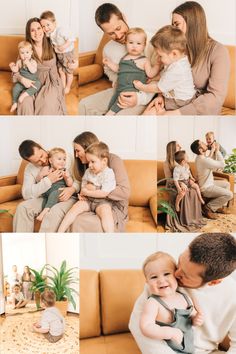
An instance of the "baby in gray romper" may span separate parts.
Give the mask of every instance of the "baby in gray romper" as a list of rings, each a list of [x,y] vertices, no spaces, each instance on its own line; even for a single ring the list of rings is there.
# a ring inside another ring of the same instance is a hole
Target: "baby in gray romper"
[[[26,88],[22,83],[18,82],[14,85],[12,94],[13,98],[13,103],[11,107],[10,112],[16,111],[17,107],[17,102],[22,103],[24,99],[28,96],[32,96],[40,90],[41,84],[37,76],[37,63],[32,57],[33,51],[32,46],[29,42],[25,41],[21,41],[18,45],[19,55],[20,59],[17,60],[16,63],[13,62],[9,64],[10,68],[13,73],[19,73],[24,78],[31,80],[35,83],[28,88]]]

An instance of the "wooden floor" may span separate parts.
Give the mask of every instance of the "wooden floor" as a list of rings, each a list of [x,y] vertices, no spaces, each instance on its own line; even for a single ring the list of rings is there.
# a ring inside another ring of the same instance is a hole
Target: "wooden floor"
[[[79,88],[79,101],[84,98],[91,95],[96,93],[100,91],[106,90],[106,89],[111,87],[111,82],[109,82],[106,78],[102,78],[100,79],[95,81],[81,86]]]
[[[164,214],[160,214],[159,216],[158,214],[158,219],[157,232],[160,233],[164,233],[165,231],[165,226],[164,228],[165,222],[165,216]],[[233,214],[236,215],[236,194],[234,194],[234,201],[233,205],[231,205],[228,209],[232,215]]]

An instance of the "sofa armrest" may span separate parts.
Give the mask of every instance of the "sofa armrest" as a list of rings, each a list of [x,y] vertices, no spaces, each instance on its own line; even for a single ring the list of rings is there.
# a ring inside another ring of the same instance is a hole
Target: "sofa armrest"
[[[157,194],[153,195],[149,200],[149,205],[152,216],[156,224],[157,224]]]
[[[17,184],[13,185],[4,186],[0,187],[0,204],[3,203],[15,200],[22,198],[22,192],[21,194],[22,186],[23,185]]]
[[[15,175],[10,175],[8,176],[4,176],[0,177],[0,187],[13,185],[17,183],[16,182],[17,176]]]
[[[216,177],[216,179],[226,179],[230,184],[230,189],[234,194],[234,174],[233,174],[222,172],[214,171],[216,172],[213,172],[214,177]]]
[[[89,65],[94,64],[95,61],[96,51],[89,51],[91,52],[86,52],[79,54],[79,67],[81,67]]]

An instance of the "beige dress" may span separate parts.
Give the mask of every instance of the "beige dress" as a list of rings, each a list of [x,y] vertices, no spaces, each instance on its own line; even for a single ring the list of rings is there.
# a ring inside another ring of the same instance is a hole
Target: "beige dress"
[[[37,95],[30,97],[30,96],[25,98],[22,103],[18,103],[17,112],[18,115],[65,115],[66,113],[65,99],[63,91],[63,85],[57,70],[56,57],[54,53],[54,57],[50,60],[38,62],[38,68],[37,75],[42,85],[40,90]]]

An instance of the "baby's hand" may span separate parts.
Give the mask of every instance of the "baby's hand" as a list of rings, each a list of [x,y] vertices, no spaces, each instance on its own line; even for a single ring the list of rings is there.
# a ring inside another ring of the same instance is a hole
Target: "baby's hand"
[[[179,344],[181,345],[181,344],[183,340],[183,333],[180,329],[176,328],[173,328],[173,334],[171,339],[175,341]]]
[[[18,68],[14,62],[11,62],[9,65],[10,68],[13,73],[17,73],[18,72]]]
[[[92,191],[96,190],[96,188],[94,184],[89,182],[86,184],[86,189],[88,190],[92,190]]]
[[[204,322],[204,317],[202,312],[198,311],[194,317],[192,318],[192,322],[193,326],[202,326]]]
[[[143,86],[143,83],[142,82],[138,80],[134,80],[133,83],[134,87],[139,90],[142,90]]]
[[[86,197],[80,194],[78,194],[78,197],[79,201],[85,201],[88,199]]]
[[[106,57],[104,57],[103,60],[103,64],[109,66],[110,62],[110,59]]]

